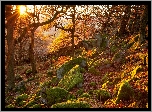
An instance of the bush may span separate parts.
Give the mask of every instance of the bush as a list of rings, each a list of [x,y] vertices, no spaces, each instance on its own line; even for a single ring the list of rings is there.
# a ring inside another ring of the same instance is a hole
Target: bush
[[[120,86],[117,97],[116,102],[117,103],[119,103],[120,100],[130,100],[130,98],[134,96],[134,92],[129,83],[125,81],[123,82],[122,83]]]
[[[66,102],[58,103],[51,106],[51,108],[90,108],[90,105],[84,101],[79,101],[81,102],[75,101],[68,101]]]
[[[104,89],[98,89],[100,90],[95,90],[94,93],[96,97],[99,101],[103,101],[104,102],[110,98],[111,96],[109,92]]]

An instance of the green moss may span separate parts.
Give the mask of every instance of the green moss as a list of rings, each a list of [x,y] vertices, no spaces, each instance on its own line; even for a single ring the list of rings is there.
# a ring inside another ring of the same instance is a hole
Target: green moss
[[[29,101],[24,107],[24,108],[28,108],[34,105],[35,104],[37,103],[33,100]]]
[[[41,108],[41,105],[40,104],[36,104],[31,107],[33,108]]]
[[[79,65],[77,65],[71,69],[61,80],[58,85],[58,87],[65,88],[63,89],[69,90],[76,86],[78,84],[83,82],[83,77],[81,73],[80,74],[80,69]]]
[[[40,88],[50,88],[52,81],[51,80],[40,84]]]
[[[100,74],[99,70],[95,69],[95,67],[93,65],[91,68],[90,67],[88,71],[92,74],[96,75],[100,75]]]
[[[122,83],[120,86],[117,97],[116,102],[117,103],[119,103],[120,100],[130,100],[130,98],[134,96],[134,92],[132,88],[128,82],[125,81],[123,82]]]
[[[82,96],[81,94],[79,98],[84,98],[82,97],[89,98],[90,98],[90,95],[87,93],[83,93]]]
[[[109,92],[107,90],[103,89],[98,89],[100,90],[95,90],[93,94],[94,94],[99,101],[103,101],[104,102],[110,98],[111,96]]]
[[[30,75],[32,73],[32,69],[27,69],[29,70],[26,70],[25,74],[26,72],[26,75]]]
[[[47,74],[49,77],[52,77],[53,73],[53,71],[49,70],[48,69]]]
[[[76,96],[72,94],[68,94],[67,96],[67,100],[71,100],[76,99]]]
[[[29,77],[27,81],[31,81],[35,79],[35,77]]]
[[[76,95],[79,96],[83,94],[84,90],[82,88],[80,89],[76,92]]]
[[[66,102],[58,103],[51,106],[51,108],[90,108],[90,106],[87,102],[83,101],[78,102],[80,101],[68,101]]]
[[[54,85],[58,84],[59,80],[56,76],[53,76],[51,80],[51,84]]]
[[[46,98],[48,105],[50,105],[61,102],[65,100],[66,100],[68,93],[69,95],[68,91],[65,90],[65,89],[57,87],[53,87],[53,88],[46,89],[46,96],[43,98]]]
[[[81,57],[77,57],[79,58],[75,58],[71,60],[68,62],[67,62],[60,67],[57,71],[57,77],[60,78],[61,76],[61,78],[73,68],[74,66],[79,65],[81,66],[79,67],[86,68],[84,67],[88,66],[81,63],[83,62],[84,60],[86,64],[87,64],[86,61],[86,59]]]
[[[118,49],[119,48],[115,45],[113,45],[110,49],[112,53],[115,53]]]
[[[102,84],[108,81],[109,80],[108,75],[108,73],[106,73],[101,80],[101,82]]]
[[[11,104],[10,104],[5,107],[7,108],[15,108],[15,106]]]
[[[16,105],[21,106],[22,106],[27,103],[24,101],[28,99],[28,95],[26,94],[21,94],[23,95],[19,95],[16,99],[16,103],[15,101]]]

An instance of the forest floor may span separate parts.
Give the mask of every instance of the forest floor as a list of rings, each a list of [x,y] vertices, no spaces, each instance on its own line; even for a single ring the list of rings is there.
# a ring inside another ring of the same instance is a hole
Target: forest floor
[[[148,108],[148,61],[146,65],[143,56],[147,56],[148,59],[148,49],[146,48],[140,48],[137,50],[132,50],[128,49],[127,52],[128,55],[124,58],[126,59],[125,63],[115,62],[114,62],[108,66],[104,65],[101,64],[104,62],[100,61],[94,68],[94,71],[90,72],[91,71],[86,71],[83,75],[83,85],[81,88],[75,87],[69,91],[70,93],[74,95],[75,95],[77,99],[83,93],[87,93],[91,95],[90,99],[86,98],[80,99],[87,101],[91,106],[91,108]],[[37,63],[37,72],[38,72],[35,76],[35,77],[30,74],[27,73],[30,68],[31,70],[31,66],[29,64],[25,64],[21,66],[16,66],[15,69],[16,78],[18,73],[21,77],[22,78],[17,78],[15,82],[16,86],[19,82],[23,81],[27,83],[25,85],[26,89],[23,93],[30,95],[36,94],[37,90],[40,89],[40,85],[51,80],[52,80],[52,78],[56,76],[56,75],[55,71],[52,76],[48,76],[48,70],[50,67],[50,60],[48,60],[44,62]],[[130,80],[129,83],[131,87],[132,87],[134,91],[135,97],[130,99],[126,101],[121,101],[120,99],[120,102],[116,104],[114,101],[117,97],[117,93],[120,86],[123,81],[126,80],[131,79],[133,72],[136,72],[134,79]],[[22,106],[17,106],[15,105],[15,101],[16,97],[20,95],[20,93],[15,91],[13,92],[6,92],[5,97],[6,95],[5,101],[7,106],[11,104],[16,108],[20,108]],[[105,89],[109,92],[111,96],[108,100],[104,101],[92,95],[92,91],[97,90],[101,89],[99,88],[103,88]],[[87,59],[93,59],[98,58],[95,60],[103,59],[112,60],[112,57],[113,59],[115,53],[110,53],[103,50],[96,54],[94,58],[91,57]],[[140,65],[141,69],[137,71],[134,70],[138,67],[139,67]],[[55,83],[50,86],[56,87],[58,83]],[[58,59],[54,64],[60,63]],[[67,60],[70,58],[64,57],[63,59]],[[78,95],[78,91],[82,91],[82,93]],[[64,63],[65,61],[61,62]]]

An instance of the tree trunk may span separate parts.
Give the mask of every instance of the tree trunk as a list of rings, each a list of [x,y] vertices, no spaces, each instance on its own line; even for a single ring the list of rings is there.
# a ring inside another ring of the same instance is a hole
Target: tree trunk
[[[37,73],[36,68],[36,63],[34,55],[34,31],[32,31],[31,40],[30,46],[29,49],[29,55],[32,68],[32,74],[35,75],[36,71]]]
[[[9,89],[11,89],[15,87],[15,81],[14,83],[15,78],[14,69],[14,44],[13,31],[13,27],[11,24],[7,30],[8,34],[7,35],[8,51],[8,55],[7,60],[8,64],[7,62],[7,70],[8,84]]]
[[[128,5],[125,10],[125,13],[121,22],[120,31],[119,32],[119,36],[124,37],[122,36],[126,35],[127,32],[126,27],[127,24],[130,17],[131,9],[131,5]]]
[[[146,34],[146,30],[144,29],[146,29],[146,25],[148,21],[148,7],[149,6],[145,5],[145,9],[142,15],[140,23],[140,43],[142,43],[145,38]]]
[[[8,48],[7,64],[7,71],[6,75],[7,73],[8,87],[9,89],[13,89],[15,86],[15,80],[14,65],[14,60],[15,62],[14,57],[14,43],[13,32],[15,21],[18,16],[16,13],[12,14],[11,11],[12,13],[12,8],[14,8],[10,5],[6,5],[5,8],[5,17],[7,21],[6,27],[7,31],[7,36],[6,36]]]

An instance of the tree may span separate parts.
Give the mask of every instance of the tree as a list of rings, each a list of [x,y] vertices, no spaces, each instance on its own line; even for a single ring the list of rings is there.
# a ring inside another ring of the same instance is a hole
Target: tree
[[[37,28],[44,25],[49,24],[59,17],[60,17],[60,13],[64,13],[67,11],[62,9],[58,11],[57,9],[56,11],[56,6],[51,6],[55,9],[49,8],[51,10],[49,19],[40,23],[38,19],[38,17],[37,13],[33,13],[27,12],[30,20],[31,18],[33,22],[30,23],[25,25],[21,32],[19,32],[19,37],[16,37],[15,39],[13,32],[14,34],[14,27],[16,26],[16,22],[19,16],[19,5],[17,5],[15,11],[14,10],[12,5],[6,5],[5,8],[5,13],[6,23],[5,27],[7,31],[6,39],[7,41],[8,50],[7,63],[8,61],[7,66],[8,83],[8,87],[11,89],[13,89],[15,85],[14,78],[15,74],[14,73],[14,48],[15,44],[19,43],[27,36],[25,36],[28,31],[31,31],[31,36],[30,34],[31,40],[31,46],[32,52],[31,50],[32,68],[33,74],[34,74],[36,69],[33,50],[34,44],[34,33]],[[42,10],[41,14],[43,14],[44,9],[48,7],[43,6],[45,7],[41,7],[40,10]],[[34,22],[36,17],[38,22]]]
[[[149,6],[145,5],[145,8],[141,17],[140,22],[140,43],[142,43],[145,38],[146,34],[146,26],[148,22],[148,7]]]
[[[13,13],[12,14],[13,6],[11,5],[6,5],[5,8],[6,13],[5,11],[5,17],[7,22],[6,25],[7,33],[6,37],[8,49],[7,64],[7,68],[8,84],[8,88],[10,89],[14,88],[15,84],[14,79],[15,75],[14,77],[14,42],[13,31],[15,23],[16,20],[19,15],[18,16],[18,12],[17,10]],[[17,8],[18,10],[18,7]]]

